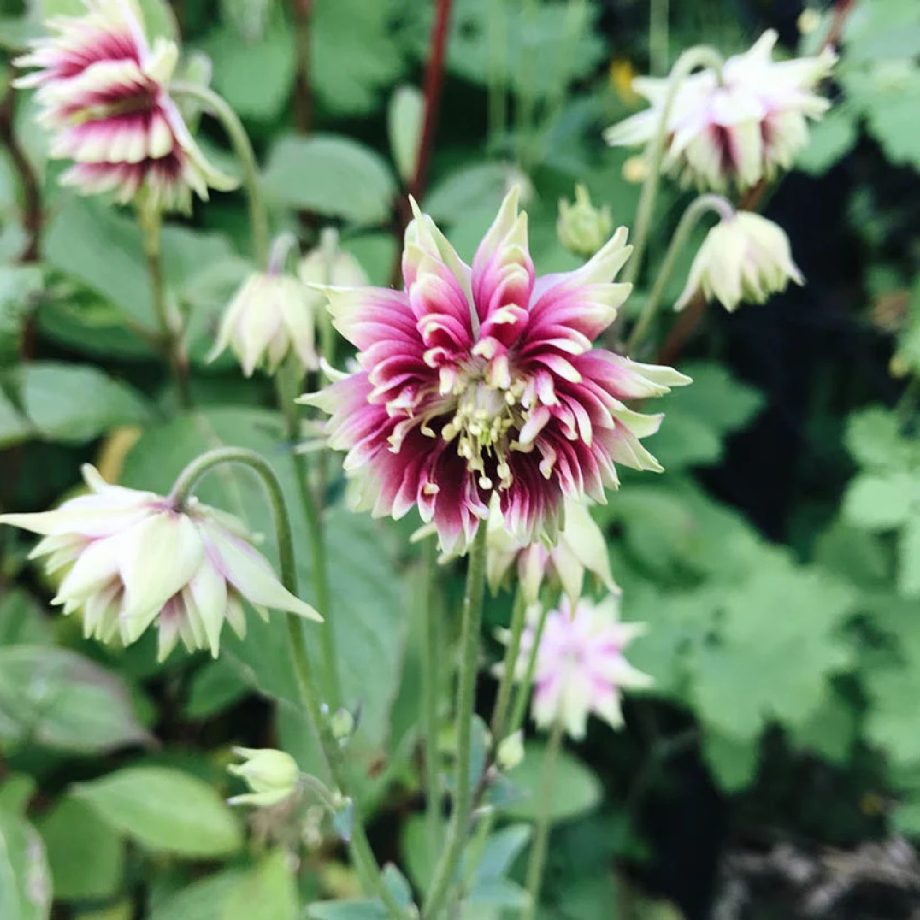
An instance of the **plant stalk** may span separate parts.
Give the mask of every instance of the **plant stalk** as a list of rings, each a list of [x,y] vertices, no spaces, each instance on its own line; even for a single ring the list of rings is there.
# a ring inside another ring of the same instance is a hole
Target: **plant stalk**
[[[472,802],[472,790],[470,786],[471,736],[472,720],[475,713],[475,690],[478,662],[486,561],[486,522],[481,522],[470,552],[464,600],[461,639],[461,662],[457,693],[456,717],[457,721],[457,745],[452,812],[445,846],[438,863],[423,911],[424,918],[435,918],[443,907],[451,887],[468,834]]]
[[[535,674],[539,648],[548,616],[548,609],[544,606],[541,611],[537,622],[533,645],[530,652],[524,677],[519,685],[512,711],[512,716],[505,736],[511,735],[522,728],[528,701]]]
[[[511,692],[515,681],[522,637],[525,625],[528,606],[522,588],[518,586],[514,600],[508,640],[502,667],[502,673],[492,718],[491,727],[493,746],[496,750],[506,736],[505,729],[511,697]]]
[[[437,589],[437,543],[432,538],[426,545],[424,562],[425,568],[424,617],[423,697],[425,781],[426,791],[426,815],[428,844],[432,852],[437,852],[441,844],[442,828],[441,813],[443,792],[441,786],[439,748],[438,744],[439,728],[439,666],[441,633]]]

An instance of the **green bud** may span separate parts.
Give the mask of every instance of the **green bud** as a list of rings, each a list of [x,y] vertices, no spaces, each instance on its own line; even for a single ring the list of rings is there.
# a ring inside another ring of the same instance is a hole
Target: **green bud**
[[[612,216],[608,205],[597,209],[592,205],[587,189],[579,183],[575,190],[575,202],[571,203],[566,199],[560,199],[557,232],[561,243],[573,253],[584,256],[591,256],[600,249],[610,236],[612,229]]]
[[[522,732],[518,730],[501,741],[496,752],[496,761],[500,769],[507,772],[513,769],[521,763],[524,757],[523,738]]]
[[[300,775],[299,767],[294,759],[287,753],[272,749],[252,749],[237,747],[233,749],[235,755],[243,759],[242,764],[234,764],[227,767],[230,773],[243,779],[252,792],[230,798],[229,805],[243,804],[264,807],[272,806],[287,798],[296,791]]]

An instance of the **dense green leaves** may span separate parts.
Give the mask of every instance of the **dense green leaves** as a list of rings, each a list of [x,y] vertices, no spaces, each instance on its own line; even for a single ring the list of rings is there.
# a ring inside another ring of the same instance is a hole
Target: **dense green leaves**
[[[212,788],[200,780],[183,772],[169,768],[140,766],[125,768],[94,781],[77,785],[72,792],[78,800],[91,806],[99,816],[113,828],[149,849],[192,857],[220,857],[236,852],[242,844],[242,833],[237,819]]]

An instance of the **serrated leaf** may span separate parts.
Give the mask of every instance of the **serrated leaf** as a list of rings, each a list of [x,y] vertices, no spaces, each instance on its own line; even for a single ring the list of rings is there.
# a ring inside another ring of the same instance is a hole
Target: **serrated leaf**
[[[87,659],[71,651],[58,647],[17,645],[0,647],[0,710],[13,720],[20,736],[50,747],[79,752],[104,752],[128,745],[147,743],[149,736],[135,716],[127,690],[120,678]]]
[[[327,135],[314,135],[308,138],[289,136],[281,138],[272,149],[262,178],[266,192],[276,203],[292,208],[312,210],[324,215],[339,217],[361,225],[382,223],[389,216],[395,190],[395,183],[388,166],[377,153],[357,142],[341,136]]]
[[[244,840],[236,817],[211,786],[188,774],[170,767],[127,767],[88,783],[79,784],[73,788],[73,795],[92,806],[100,816],[114,828],[151,850],[198,858],[226,856],[238,851]]]

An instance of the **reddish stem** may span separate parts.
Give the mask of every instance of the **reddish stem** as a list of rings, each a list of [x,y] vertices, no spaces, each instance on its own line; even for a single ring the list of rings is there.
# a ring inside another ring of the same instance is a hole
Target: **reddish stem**
[[[291,0],[292,13],[295,23],[295,43],[297,62],[294,90],[294,114],[297,131],[302,134],[308,134],[311,127],[313,112],[313,102],[310,73],[311,69],[311,23],[313,12],[313,0]]]
[[[11,162],[19,180],[23,198],[23,223],[27,238],[26,245],[18,259],[20,263],[38,262],[42,229],[43,217],[40,188],[37,176],[15,133],[15,120],[16,92],[10,89],[0,106],[0,141],[7,149]]]

